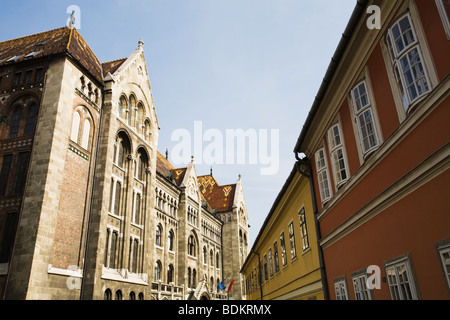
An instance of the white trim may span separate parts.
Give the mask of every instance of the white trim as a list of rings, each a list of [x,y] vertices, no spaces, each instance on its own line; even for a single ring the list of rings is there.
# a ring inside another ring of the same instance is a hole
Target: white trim
[[[414,274],[413,274],[409,256],[407,255],[390,261],[385,263],[385,268],[386,276],[390,294],[393,301],[395,299],[392,295],[391,287],[396,287],[400,288],[404,282],[401,284],[397,268],[403,266],[406,268],[406,272],[408,283],[410,289],[411,295],[411,300],[419,300],[419,294],[416,287]],[[392,269],[395,273],[395,277],[396,279],[395,284],[391,285],[389,276],[388,271]],[[399,289],[398,292],[400,296],[401,300],[406,300],[402,293],[402,290]]]
[[[443,100],[450,94],[450,75],[423,100],[420,108],[418,108],[409,116],[407,121],[402,122],[392,135],[384,142],[366,162],[364,166],[360,167],[354,175],[350,179],[329,202],[327,202],[318,214],[318,219],[319,221],[325,217],[339,201],[347,195],[358,183],[361,180],[373,170],[385,157],[389,155],[391,151],[409,135],[434,109],[438,107]]]
[[[443,3],[442,0],[435,0],[440,16],[442,20],[443,26],[447,36],[447,39],[450,40],[450,24],[449,17],[447,13]]]
[[[48,273],[51,274],[66,276],[78,278],[83,278],[83,270],[76,266],[71,266],[68,268],[67,269],[55,268],[50,264],[48,266]],[[76,267],[76,271],[75,269]]]

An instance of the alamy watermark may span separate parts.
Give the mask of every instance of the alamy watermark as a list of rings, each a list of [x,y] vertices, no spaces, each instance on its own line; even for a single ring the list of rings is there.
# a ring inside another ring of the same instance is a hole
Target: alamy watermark
[[[235,164],[242,165],[246,164],[253,165],[260,165],[260,175],[274,175],[278,173],[279,167],[279,129],[226,129],[224,132],[218,129],[208,129],[204,131],[202,121],[194,121],[193,135],[188,129],[177,129],[172,132],[171,141],[177,143],[171,150],[171,159],[174,164],[185,164],[189,162],[194,155],[196,164],[216,165],[226,164],[230,165]]]
[[[367,14],[371,14],[369,18],[368,18],[366,22],[367,28],[371,30],[374,29],[381,29],[381,10],[379,6],[375,5],[372,5],[367,8],[366,12]]]

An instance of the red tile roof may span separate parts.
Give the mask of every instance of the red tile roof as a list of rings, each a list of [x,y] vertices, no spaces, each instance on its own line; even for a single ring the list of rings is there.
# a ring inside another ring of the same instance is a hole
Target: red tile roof
[[[232,211],[236,186],[236,184],[220,186],[214,177],[210,175],[205,176],[200,176],[197,178],[199,191],[200,189],[202,201],[206,201],[208,210],[215,209],[217,213]],[[171,173],[173,179],[177,186],[180,186],[183,180],[187,170],[187,168],[180,168],[176,169],[162,154],[158,152],[156,168],[158,173],[167,177],[167,173]]]
[[[19,38],[0,42],[0,66],[6,65],[59,54],[68,54],[73,57],[98,80],[102,82],[102,67],[100,62],[91,49],[76,29],[71,29],[67,27],[56,29]]]
[[[117,60],[113,61],[102,63],[103,73],[104,78],[108,73],[109,71],[111,74],[115,74],[113,73],[128,59],[126,58]]]
[[[217,213],[231,211],[233,207],[234,197],[236,188],[236,184],[221,186],[217,183],[216,179],[212,176],[208,175],[209,176],[202,176],[198,177],[198,182],[199,188],[202,194],[212,208],[216,210]]]

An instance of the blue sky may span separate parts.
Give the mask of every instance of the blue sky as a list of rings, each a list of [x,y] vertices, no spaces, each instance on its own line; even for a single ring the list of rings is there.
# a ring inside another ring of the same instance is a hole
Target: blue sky
[[[140,38],[144,40],[144,49],[160,127],[159,152],[172,151],[177,142],[171,141],[171,134],[179,128],[193,132],[195,121],[202,121],[203,130],[217,129],[225,135],[225,129],[279,130],[279,169],[276,175],[262,176],[259,165],[244,164],[213,165],[213,173],[220,184],[232,184],[242,173],[250,226],[250,238],[253,242],[273,203],[290,172],[295,161],[293,149],[333,54],[356,4],[356,0],[136,0],[87,1],[83,0],[20,1],[2,0],[2,10],[0,22],[0,41],[11,39],[64,26],[69,15],[65,12],[70,5],[78,5],[81,10],[80,32],[100,60],[104,62],[127,57],[136,49]],[[209,174],[210,164],[197,165],[197,175]],[[173,163],[177,167],[184,167],[182,163]]]

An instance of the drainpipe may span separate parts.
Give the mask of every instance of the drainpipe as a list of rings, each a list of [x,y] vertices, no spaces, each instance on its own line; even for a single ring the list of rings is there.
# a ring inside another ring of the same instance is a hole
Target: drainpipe
[[[295,152],[295,156],[297,160],[295,166],[298,173],[299,173],[308,179],[310,183],[310,187],[311,193],[314,218],[316,233],[317,242],[319,257],[320,268],[322,285],[324,294],[324,299],[329,301],[329,295],[326,275],[324,262],[323,253],[320,243],[321,235],[320,230],[320,226],[317,217],[318,210],[317,209],[315,191],[313,182],[313,178],[311,165],[310,160],[306,158],[300,159],[298,152]],[[307,172],[301,171],[301,165],[303,165],[307,168]]]

